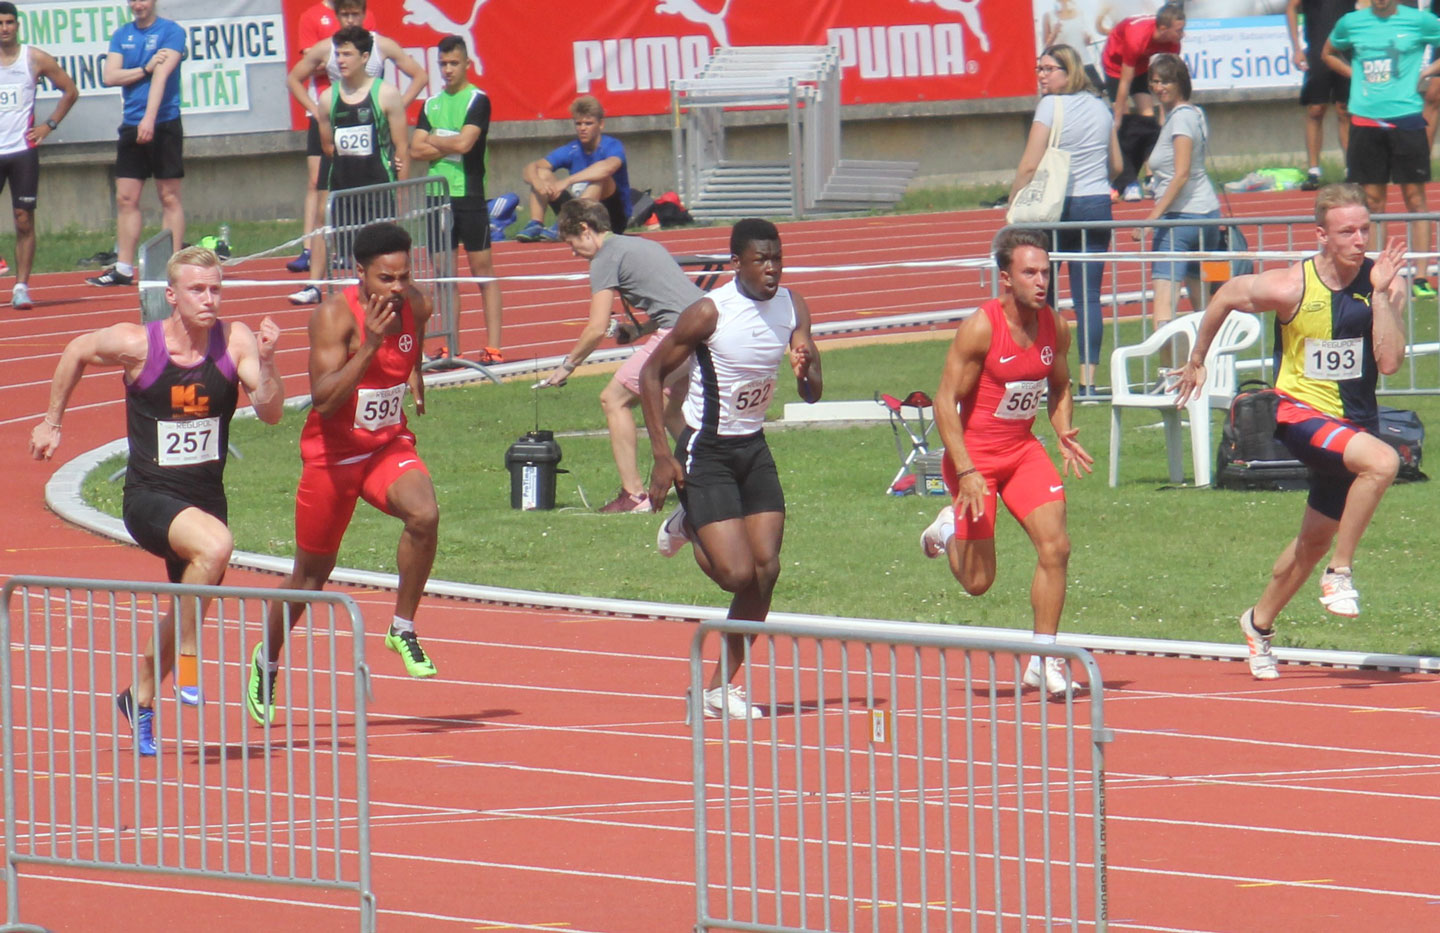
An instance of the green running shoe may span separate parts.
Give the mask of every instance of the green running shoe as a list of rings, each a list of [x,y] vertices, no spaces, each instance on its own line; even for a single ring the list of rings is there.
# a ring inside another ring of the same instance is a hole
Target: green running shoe
[[[437,675],[437,669],[427,656],[413,631],[409,632],[397,633],[392,629],[387,635],[385,641],[386,647],[400,655],[410,676],[421,678],[431,677]]]
[[[274,722],[275,708],[274,701],[276,677],[270,675],[262,658],[262,643],[257,643],[252,654],[252,668],[247,682],[245,695],[247,711],[256,724],[265,725]]]

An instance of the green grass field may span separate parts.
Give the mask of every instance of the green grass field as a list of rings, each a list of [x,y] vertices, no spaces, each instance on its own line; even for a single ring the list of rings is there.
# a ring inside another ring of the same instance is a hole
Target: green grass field
[[[512,587],[703,605],[723,605],[722,593],[696,568],[688,550],[668,561],[654,553],[659,515],[601,516],[592,511],[615,493],[616,481],[597,397],[608,376],[592,374],[539,397],[539,424],[560,434],[563,458],[554,511],[521,512],[510,509],[504,450],[538,418],[529,381],[431,390],[428,416],[411,419],[441,499],[442,530],[434,577]],[[1235,617],[1259,595],[1275,557],[1299,525],[1304,493],[1252,493],[1167,487],[1162,431],[1139,427],[1147,416],[1127,413],[1119,489],[1106,487],[1109,406],[1077,407],[1082,442],[1097,460],[1095,474],[1067,484],[1072,555],[1065,629],[1126,636],[1235,641]],[[789,517],[775,608],[799,612],[1028,628],[1033,551],[1017,524],[1005,514],[998,521],[999,576],[991,592],[977,599],[965,595],[942,561],[924,560],[917,536],[944,502],[943,497],[891,497],[883,491],[899,463],[890,429],[884,422],[859,426],[773,429],[769,434],[787,494]],[[1433,584],[1434,555],[1440,552],[1440,506],[1431,483],[1398,485],[1386,497],[1355,563],[1364,614],[1357,621],[1329,617],[1317,604],[1318,581],[1307,586],[1280,621],[1282,645],[1440,655],[1440,593]],[[297,445],[302,415],[293,411],[274,429],[250,420],[236,422],[233,439],[244,455],[228,467],[232,525],[240,549],[292,554],[292,501],[300,466]],[[947,343],[937,340],[825,351],[826,399],[871,399],[875,391],[934,390]],[[341,565],[393,572],[398,523],[361,504],[342,549]],[[118,461],[94,471],[85,492],[98,506],[118,515],[120,487],[105,480]],[[1440,398],[1391,399],[1397,407],[1415,407],[1429,424],[1440,424]],[[795,395],[783,379],[773,414]],[[641,464],[648,470],[648,446],[642,443]]]

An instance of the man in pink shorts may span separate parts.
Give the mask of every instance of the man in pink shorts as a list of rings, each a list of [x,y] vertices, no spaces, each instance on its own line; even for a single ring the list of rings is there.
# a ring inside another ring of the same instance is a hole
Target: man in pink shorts
[[[995,254],[1001,293],[958,326],[935,399],[935,419],[946,451],[942,471],[954,504],[945,507],[921,536],[925,555],[933,559],[946,552],[953,574],[971,596],[985,593],[996,577],[995,520],[998,497],[1029,535],[1038,555],[1031,591],[1035,643],[1054,644],[1065,597],[1069,551],[1063,481],[1031,428],[1043,398],[1058,440],[1063,471],[1079,477],[1092,469],[1093,459],[1077,442],[1078,429],[1071,425],[1072,406],[1067,359],[1070,340],[1068,329],[1046,301],[1050,270],[1046,236],[1036,231],[1007,231],[997,239]],[[1063,697],[1072,689],[1061,658],[1031,658],[1023,683]]]
[[[616,498],[599,510],[603,513],[652,512],[650,500],[636,462],[637,431],[632,409],[640,402],[639,373],[654,349],[670,330],[681,312],[704,296],[702,292],[685,274],[662,244],[641,238],[614,235],[606,206],[591,199],[574,199],[562,206],[556,226],[559,234],[577,256],[589,262],[591,301],[588,321],[573,349],[541,386],[561,386],[609,332],[616,298],[646,314],[646,321],[638,322],[640,335],[651,334],[619,370],[599,396],[606,417],[612,449],[622,487]],[[684,392],[670,392],[665,411],[666,426],[674,438],[685,426],[681,410]],[[688,364],[667,376],[666,392],[689,378]]]

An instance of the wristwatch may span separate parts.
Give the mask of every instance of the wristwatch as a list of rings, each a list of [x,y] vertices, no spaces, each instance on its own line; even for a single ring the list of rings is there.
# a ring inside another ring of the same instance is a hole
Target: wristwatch
[[[58,129],[58,123],[52,118],[47,118],[44,122],[46,126],[47,126],[53,131]]]

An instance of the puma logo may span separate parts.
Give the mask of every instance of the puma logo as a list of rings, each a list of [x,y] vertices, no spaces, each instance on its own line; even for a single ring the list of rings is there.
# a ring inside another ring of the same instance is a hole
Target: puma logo
[[[473,31],[481,9],[488,0],[475,0],[469,20],[464,24],[456,22],[429,0],[403,0],[403,6],[406,12],[402,20],[403,24],[425,27],[442,34],[457,34],[467,37],[470,48],[470,55],[476,74],[483,74],[483,69]]]
[[[678,15],[693,23],[706,27],[710,32],[716,44],[723,47],[729,47],[728,30],[725,20],[733,0],[726,0],[718,12],[713,13],[700,6],[697,0],[658,0],[655,9],[655,14],[670,15]]]
[[[940,9],[959,15],[977,38],[981,51],[990,52],[990,42],[982,24],[979,8],[981,0],[910,0],[914,3],[930,2]]]

